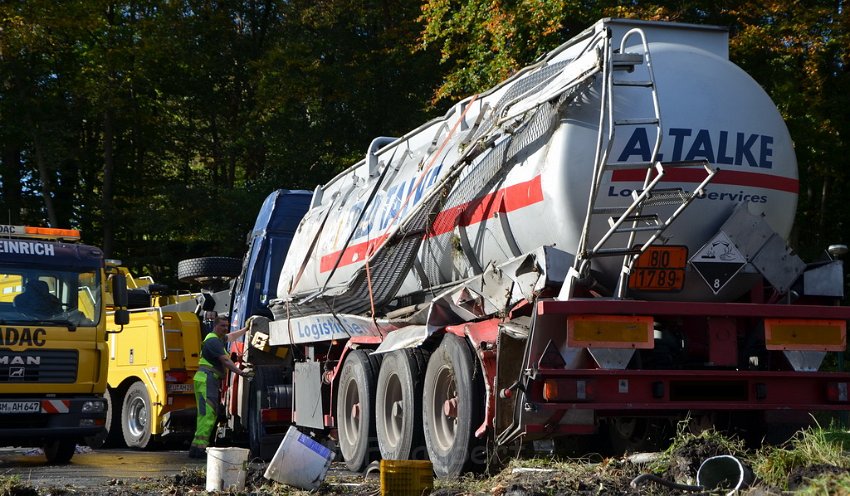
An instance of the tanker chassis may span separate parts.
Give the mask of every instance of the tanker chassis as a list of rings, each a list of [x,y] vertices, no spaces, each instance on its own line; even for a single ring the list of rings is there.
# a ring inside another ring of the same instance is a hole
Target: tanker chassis
[[[244,273],[238,287],[254,287],[277,279],[276,298],[270,301],[271,318],[256,318],[240,355],[256,367],[257,377],[251,384],[233,383],[239,393],[231,408],[232,427],[248,429],[253,451],[272,445],[291,422],[306,430],[335,437],[349,469],[360,470],[374,458],[429,457],[438,476],[454,476],[485,462],[486,448],[539,439],[605,434],[615,449],[635,449],[663,434],[663,426],[687,417],[694,425],[729,424],[758,439],[771,426],[799,422],[814,411],[847,411],[849,374],[840,370],[850,310],[843,306],[843,246],[835,245],[821,262],[805,264],[786,244],[795,213],[799,185],[792,141],[777,109],[757,83],[728,60],[728,32],[709,26],[604,19],[493,89],[461,101],[446,114],[399,138],[376,138],[363,160],[314,191],[308,210],[294,234],[279,273]]]

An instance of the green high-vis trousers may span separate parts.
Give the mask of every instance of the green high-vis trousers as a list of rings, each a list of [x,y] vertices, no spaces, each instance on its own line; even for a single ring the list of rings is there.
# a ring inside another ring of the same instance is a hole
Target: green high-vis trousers
[[[212,371],[198,370],[194,377],[194,385],[197,413],[197,421],[195,435],[192,442],[192,446],[203,449],[209,446],[210,439],[217,422],[220,399],[220,380]]]

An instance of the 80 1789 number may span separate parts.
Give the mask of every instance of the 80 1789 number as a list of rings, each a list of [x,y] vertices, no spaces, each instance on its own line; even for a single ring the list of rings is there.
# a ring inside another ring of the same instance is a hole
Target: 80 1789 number
[[[685,276],[685,268],[687,261],[687,247],[681,246],[650,246],[636,261],[629,277],[629,289],[645,291],[679,291],[683,288]]]
[[[661,290],[676,290],[681,289],[682,271],[675,269],[638,269],[631,275],[630,282],[630,287],[637,289],[637,288],[646,290],[650,289]]]

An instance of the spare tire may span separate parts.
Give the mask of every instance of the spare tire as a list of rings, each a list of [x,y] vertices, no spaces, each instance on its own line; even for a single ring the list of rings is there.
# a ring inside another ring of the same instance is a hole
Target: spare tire
[[[240,273],[242,264],[240,259],[228,257],[205,257],[183,260],[178,263],[177,273],[179,281],[187,283],[202,283],[210,280],[219,279],[229,279],[237,277]]]

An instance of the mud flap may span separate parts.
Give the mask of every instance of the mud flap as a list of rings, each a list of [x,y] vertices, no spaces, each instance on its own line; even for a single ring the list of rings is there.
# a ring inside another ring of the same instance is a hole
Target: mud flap
[[[319,429],[324,429],[324,420],[323,415],[325,410],[322,404],[323,398],[321,387],[321,367],[319,362],[309,362],[295,362],[293,379],[295,399],[293,407],[293,414],[298,426]]]
[[[526,345],[530,330],[530,319],[525,317],[500,325],[497,346],[497,369],[495,389],[495,400],[494,426],[497,440],[510,437],[510,433],[516,424],[516,411],[521,392],[517,389],[522,371]],[[503,391],[510,391],[510,393],[502,395]]]

